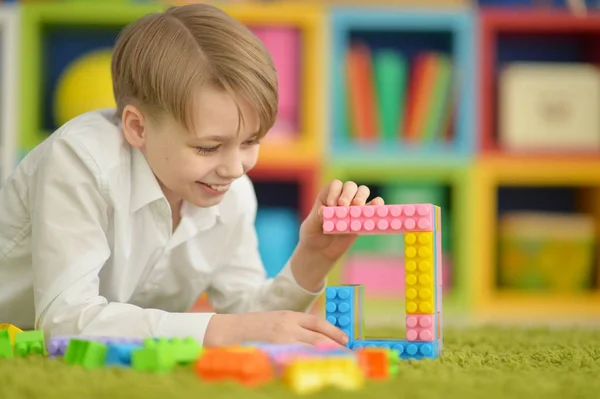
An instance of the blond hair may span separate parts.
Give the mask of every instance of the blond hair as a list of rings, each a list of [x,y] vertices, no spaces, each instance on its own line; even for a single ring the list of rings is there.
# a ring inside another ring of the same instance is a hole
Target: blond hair
[[[113,89],[117,108],[116,116],[120,119],[125,105],[133,104],[156,118],[168,114],[189,131],[193,130],[194,102],[199,91],[206,84],[227,91],[235,99],[240,96],[250,103],[260,118],[260,138],[272,127],[276,119],[278,98],[277,75],[270,55],[260,40],[245,26],[216,7],[205,4],[189,4],[189,5],[169,7],[164,12],[149,14],[129,25],[121,32],[115,45],[112,62]],[[238,113],[242,124],[240,108],[238,103]]]

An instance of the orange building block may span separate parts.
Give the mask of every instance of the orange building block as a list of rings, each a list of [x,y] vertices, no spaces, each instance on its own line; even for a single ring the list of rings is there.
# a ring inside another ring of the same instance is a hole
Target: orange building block
[[[359,364],[366,378],[374,380],[383,380],[390,377],[390,370],[388,350],[380,348],[363,348],[356,350],[356,352]]]
[[[274,371],[267,353],[259,351],[228,349],[216,348],[218,349],[208,349],[198,360],[196,364],[196,373],[203,379],[207,381],[218,381],[231,380],[236,381],[246,386],[257,386],[270,381],[274,378]]]

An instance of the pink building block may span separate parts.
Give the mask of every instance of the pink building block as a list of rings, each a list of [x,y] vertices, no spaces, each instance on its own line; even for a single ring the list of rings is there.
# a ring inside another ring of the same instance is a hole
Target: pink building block
[[[375,298],[379,297],[388,298],[403,298],[405,290],[405,279],[404,262],[400,257],[394,256],[360,255],[352,255],[344,265],[342,280],[344,284],[361,284],[365,286],[365,296]]]
[[[325,207],[322,212],[323,220],[323,228],[325,233],[337,232],[336,233],[350,232],[350,216],[349,207],[341,206],[336,207]]]
[[[336,216],[339,208],[346,208],[349,214],[349,224],[350,228],[348,229],[345,223],[340,224],[339,230],[338,225],[324,218],[323,227],[325,233],[332,234],[348,233],[355,234],[400,234],[408,232],[431,231],[435,231],[434,220],[435,207],[430,204],[411,204],[409,205],[355,206],[341,207],[334,207]],[[327,206],[323,213],[331,214]],[[346,216],[344,212],[344,222],[347,222]],[[339,211],[340,216],[343,211]]]
[[[436,336],[434,319],[434,315],[406,315],[406,337],[408,341],[426,341],[430,342],[435,340]]]
[[[272,57],[277,72],[279,89],[279,95],[278,114],[276,122],[272,130],[273,136],[271,133],[268,137],[286,137],[297,132],[298,128],[298,123],[297,118],[299,98],[300,45],[300,36],[298,30],[292,27],[280,26],[268,26],[259,28],[252,29],[253,33],[262,41]]]

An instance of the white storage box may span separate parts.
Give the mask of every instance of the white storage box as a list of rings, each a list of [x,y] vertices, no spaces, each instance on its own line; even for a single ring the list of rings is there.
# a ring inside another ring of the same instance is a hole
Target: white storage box
[[[600,149],[600,69],[593,65],[569,63],[517,63],[507,66],[499,75],[499,112],[498,116],[499,132],[499,143],[502,148],[508,150],[592,151]]]

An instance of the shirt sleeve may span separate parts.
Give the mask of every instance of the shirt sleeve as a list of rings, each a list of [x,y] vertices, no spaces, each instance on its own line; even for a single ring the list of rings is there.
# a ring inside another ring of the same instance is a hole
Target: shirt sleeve
[[[212,275],[211,282],[207,292],[212,305],[220,313],[241,313],[279,310],[308,311],[324,290],[325,286],[318,292],[310,292],[299,285],[293,274],[289,260],[283,267],[279,274],[273,278],[267,278],[258,247],[258,239],[255,227],[255,221],[257,209],[256,198],[252,183],[248,180],[241,196],[244,210],[236,222],[235,229],[228,246],[230,250],[227,257],[216,269]]]
[[[104,196],[106,188],[101,177],[100,169],[85,148],[72,140],[59,138],[47,143],[46,153],[39,167],[35,186],[31,189],[32,215],[32,259],[36,329],[43,329],[48,336],[63,335],[86,335],[127,337],[172,336],[191,336],[203,343],[204,333],[212,314],[192,313],[169,313],[155,309],[145,309],[126,303],[112,303],[99,294],[101,282],[98,273],[111,255],[107,234],[111,210]]]

